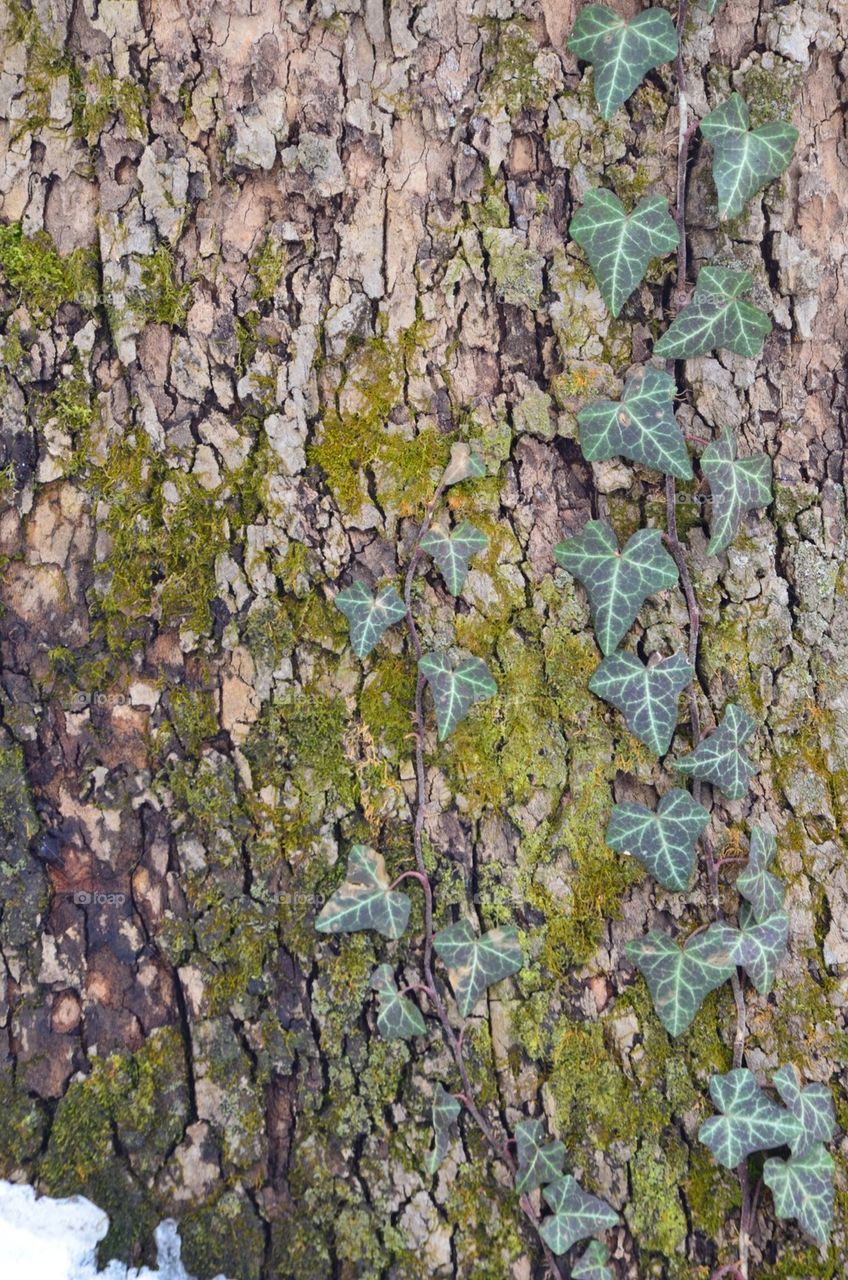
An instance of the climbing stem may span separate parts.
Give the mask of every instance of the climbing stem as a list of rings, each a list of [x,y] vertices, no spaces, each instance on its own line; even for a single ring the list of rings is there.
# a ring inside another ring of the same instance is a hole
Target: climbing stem
[[[409,876],[420,881],[424,895],[424,941],[422,963],[423,984],[413,984],[427,999],[441,1027],[445,1041],[453,1057],[462,1085],[462,1091],[456,1095],[495,1154],[506,1166],[514,1182],[518,1168],[510,1150],[511,1140],[502,1138],[484,1114],[477,1100],[464,1057],[464,1028],[457,1034],[452,1025],[433,973],[433,891],[425,860],[423,844],[427,804],[426,770],[424,757],[425,721],[423,698],[426,679],[419,673],[416,681],[413,718],[415,789],[413,825],[413,849],[417,870],[404,873],[399,880]],[[404,587],[405,621],[416,660],[420,661],[423,649],[413,613],[412,593],[415,574],[421,555],[421,541],[429,529],[445,488],[442,480],[427,507],[410,549]],[[538,1236],[540,1216],[527,1194],[518,1198],[522,1211]],[[545,1243],[541,1241],[547,1268],[551,1276],[560,1279],[564,1274],[557,1259]]]

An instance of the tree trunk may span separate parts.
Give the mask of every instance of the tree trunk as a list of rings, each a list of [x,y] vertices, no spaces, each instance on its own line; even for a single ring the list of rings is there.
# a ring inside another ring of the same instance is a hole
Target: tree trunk
[[[586,687],[598,659],[582,589],[553,562],[554,543],[604,514],[622,536],[666,518],[661,476],[623,463],[584,463],[574,415],[591,395],[617,393],[628,366],[645,361],[672,305],[673,259],[656,264],[617,322],[605,310],[567,224],[589,188],[603,183],[631,202],[647,188],[673,197],[678,129],[672,68],[660,67],[608,124],[597,115],[589,71],[564,50],[577,6],[546,0],[319,1],[175,0],[9,0],[0,86],[0,337],[3,365],[0,814],[3,843],[0,1173],[56,1196],[82,1192],[111,1215],[100,1259],[151,1260],[156,1223],[177,1218],[187,1270],[200,1278],[540,1277],[544,1263],[502,1166],[464,1120],[437,1177],[425,1173],[432,1088],[459,1086],[438,1032],[410,1045],[377,1036],[368,977],[385,958],[415,981],[421,909],[398,945],[368,933],[327,940],[313,925],[355,842],[378,846],[395,876],[411,864],[413,657],[397,629],[360,663],[331,596],[354,578],[395,581],[454,440],[480,440],[488,476],[450,491],[450,506],[489,536],[457,606],[431,571],[417,580],[414,605],[424,639],[484,658],[500,687],[443,745],[428,736],[426,839],[440,924],[471,907],[480,925],[517,924],[529,963],[496,989],[466,1032],[470,1073],[495,1125],[539,1115],[568,1148],[568,1168],[623,1214],[611,1241],[616,1277],[701,1277],[737,1256],[739,1186],[696,1140],[711,1073],[730,1068],[736,1016],[729,986],[710,997],[689,1032],[671,1042],[622,948],[656,922],[691,930],[708,917],[705,875],[688,894],[667,894],[603,841],[613,799],[656,797],[673,779]],[[679,489],[679,521],[703,614],[699,667],[708,729],[734,699],[755,715],[757,774],[747,801],[713,805],[711,834],[725,857],[745,850],[752,821],[776,831],[791,920],[790,954],[768,999],[747,991],[747,1064],[766,1077],[787,1060],[832,1087],[845,1120],[848,747],[845,465],[848,322],[848,143],[845,136],[846,10],[834,0],[731,0],[711,19],[696,5],[685,36],[691,108],[698,118],[735,87],[761,121],[789,114],[801,133],[791,168],[738,220],[718,226],[707,146],[695,146],[687,212],[692,282],[704,262],[748,267],[774,326],[759,361],[721,354],[687,362],[679,420],[690,435],[709,438],[730,426],[744,454],[765,449],[775,462],[775,503],[749,516],[727,555],[706,558],[707,513],[695,484]],[[750,1251],[752,1277],[843,1277],[848,1259],[845,1168],[840,1164],[832,1246],[819,1252],[762,1197]],[[684,598],[669,591],[646,604],[636,634],[644,655],[687,648]]]

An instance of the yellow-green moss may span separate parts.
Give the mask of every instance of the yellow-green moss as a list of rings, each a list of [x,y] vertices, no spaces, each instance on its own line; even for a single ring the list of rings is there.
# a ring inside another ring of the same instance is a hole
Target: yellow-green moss
[[[36,322],[52,319],[63,302],[76,302],[86,310],[94,309],[98,294],[98,277],[95,256],[91,250],[78,249],[63,257],[59,255],[47,233],[41,231],[30,237],[24,235],[20,222],[0,227],[0,275],[3,285],[11,292],[13,305],[20,299]]]
[[[181,327],[185,324],[188,306],[191,299],[191,282],[181,283],[177,266],[171,248],[162,242],[152,255],[139,259],[142,288],[141,293],[131,301],[133,308],[141,321],[167,325],[171,327]]]
[[[402,656],[388,654],[373,661],[372,669],[359,697],[359,711],[374,739],[385,744],[395,758],[409,757],[412,751],[412,711],[415,689],[415,673],[410,661]]]
[[[552,78],[539,61],[540,47],[533,38],[528,23],[523,18],[511,18],[506,20],[490,19],[484,22],[483,64],[485,69],[480,91],[481,112],[492,115],[504,109],[511,118],[526,109],[542,109],[548,105],[554,85]]]

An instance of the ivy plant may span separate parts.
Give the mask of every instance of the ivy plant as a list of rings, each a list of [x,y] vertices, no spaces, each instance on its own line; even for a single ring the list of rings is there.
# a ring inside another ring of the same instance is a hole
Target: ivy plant
[[[656,807],[632,802],[615,804],[605,834],[611,850],[637,859],[664,890],[683,894],[704,870],[709,914],[686,938],[656,926],[623,947],[636,981],[644,980],[660,1023],[672,1038],[685,1035],[709,994],[730,981],[737,1013],[732,1069],[709,1080],[716,1113],[701,1124],[698,1137],[719,1164],[740,1172],[739,1261],[720,1266],[713,1276],[747,1275],[747,1246],[759,1200],[748,1178],[747,1160],[768,1152],[761,1171],[778,1217],[794,1219],[817,1244],[826,1243],[834,1214],[833,1163],[826,1146],[836,1132],[831,1092],[821,1084],[802,1085],[792,1065],[774,1072],[772,1096],[745,1063],[745,985],[764,995],[772,989],[787,947],[789,926],[783,885],[775,871],[776,841],[761,825],[751,827],[748,862],[736,878],[738,905],[731,910],[719,882],[720,868],[709,836],[726,802],[745,802],[757,768],[744,749],[758,728],[747,710],[734,701],[714,709],[699,674],[700,611],[687,548],[678,535],[676,482],[700,478],[711,494],[710,555],[730,548],[745,515],[771,501],[771,463],[765,452],[739,458],[736,436],[728,429],[694,453],[675,416],[674,405],[688,394],[683,361],[725,349],[746,360],[758,356],[772,325],[766,313],[746,299],[755,285],[751,273],[728,264],[704,263],[689,294],[686,201],[691,142],[682,38],[689,4],[681,0],[677,28],[665,8],[648,8],[627,21],[605,5],[587,4],[578,16],[567,48],[592,67],[595,98],[605,120],[629,99],[649,71],[673,61],[678,92],[677,206],[673,218],[663,193],[648,192],[629,213],[612,190],[590,189],[570,223],[570,238],[584,250],[604,301],[614,317],[641,283],[652,259],[677,251],[671,321],[652,346],[664,369],[650,362],[629,371],[619,400],[595,399],[577,411],[581,450],[589,463],[619,456],[663,477],[667,529],[641,527],[621,545],[604,512],[553,548],[555,562],[583,587],[601,658],[589,688],[619,712],[630,731],[690,785],[666,787]],[[350,848],[345,875],[317,917],[316,928],[330,935],[371,929],[389,951],[372,972],[377,1034],[411,1042],[438,1032],[450,1053],[455,1086],[435,1085],[429,1111],[433,1140],[424,1167],[434,1177],[448,1153],[453,1128],[473,1123],[510,1176],[519,1205],[540,1240],[549,1274],[562,1277],[559,1259],[573,1249],[567,1272],[580,1280],[615,1280],[606,1234],[621,1222],[615,1208],[580,1187],[570,1172],[567,1147],[537,1117],[522,1117],[509,1135],[499,1110],[480,1103],[466,1064],[464,1030],[491,988],[516,976],[525,962],[521,938],[512,924],[483,929],[476,914],[455,904],[444,927],[434,929],[434,859],[425,846],[430,699],[438,749],[484,700],[497,696],[497,684],[483,656],[423,644],[416,614],[416,578],[429,555],[450,597],[461,598],[473,557],[486,549],[486,536],[465,518],[452,527],[440,505],[447,488],[484,476],[487,468],[473,443],[457,442],[417,531],[398,550],[406,559],[403,589],[355,580],[337,593],[335,603],[348,619],[352,650],[365,664],[389,627],[402,622],[417,669],[411,738],[415,777],[410,866],[391,881],[381,852],[360,844]],[[789,164],[797,135],[789,123],[774,120],[752,130],[745,100],[734,92],[699,121],[702,137],[711,147],[720,216],[734,217]],[[649,597],[679,587],[688,615],[688,650],[645,662],[639,651],[620,648]],[[423,896],[423,937],[407,937],[412,901],[399,884],[414,881]],[[686,693],[689,749],[668,759]],[[413,955],[419,962],[419,979],[400,987],[396,975]],[[705,709],[717,727],[701,729]],[[719,0],[705,0],[711,15]]]

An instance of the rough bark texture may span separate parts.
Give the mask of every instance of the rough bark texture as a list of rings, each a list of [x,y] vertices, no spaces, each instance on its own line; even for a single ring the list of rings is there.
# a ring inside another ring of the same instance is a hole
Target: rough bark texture
[[[710,1072],[729,1067],[736,1016],[729,987],[711,997],[690,1031],[672,1044],[622,953],[625,942],[659,920],[694,927],[708,911],[703,877],[690,895],[665,894],[603,843],[612,797],[650,798],[669,778],[585,686],[597,659],[581,590],[553,564],[552,545],[601,512],[623,533],[665,519],[661,478],[630,466],[582,462],[574,414],[588,394],[617,389],[629,364],[645,359],[671,297],[672,259],[656,266],[617,322],[611,322],[566,226],[574,207],[602,177],[627,201],[648,187],[673,195],[677,131],[672,69],[660,69],[607,125],[565,44],[574,0],[292,0],[10,1],[0,80],[0,351],[3,363],[0,826],[4,847],[0,928],[0,1172],[58,1196],[82,1191],[112,1215],[102,1258],[149,1259],[159,1219],[179,1219],[187,1267],[200,1277],[532,1277],[542,1262],[502,1171],[466,1128],[436,1179],[424,1175],[426,1101],[436,1081],[457,1086],[439,1036],[413,1049],[376,1037],[367,977],[388,950],[372,935],[319,939],[311,925],[355,838],[380,844],[394,873],[410,867],[412,659],[397,631],[363,664],[352,657],[332,584],[395,575],[454,439],[481,439],[490,474],[450,498],[490,536],[457,610],[433,575],[420,579],[416,605],[424,636],[484,657],[501,687],[442,748],[428,741],[428,832],[441,922],[471,895],[481,924],[517,922],[531,959],[519,979],[502,984],[468,1034],[470,1067],[492,1119],[545,1114],[585,1184],[624,1211],[614,1250],[617,1277],[702,1277],[734,1255],[739,1188],[695,1140]],[[786,1060],[831,1086],[847,1121],[845,1008],[848,955],[848,614],[845,493],[848,206],[846,11],[838,0],[729,0],[712,21],[697,6],[686,33],[691,105],[700,116],[732,85],[747,95],[756,123],[785,110],[801,131],[792,168],[737,222],[718,228],[706,149],[695,150],[688,214],[693,261],[747,265],[775,327],[758,362],[723,354],[687,364],[681,420],[698,437],[732,426],[744,452],[765,448],[775,461],[776,499],[768,512],[750,516],[727,556],[706,559],[704,510],[693,485],[680,496],[680,521],[703,611],[700,669],[708,728],[731,697],[757,715],[759,772],[746,803],[714,805],[713,839],[742,847],[752,818],[776,829],[792,922],[791,953],[768,1000],[748,993],[748,1064],[766,1073]],[[820,1253],[762,1204],[751,1254],[754,1277],[844,1276],[848,1188],[842,1164],[833,1245]],[[686,647],[686,611],[679,593],[667,593],[642,609],[642,652]],[[413,972],[420,913],[392,957]]]

